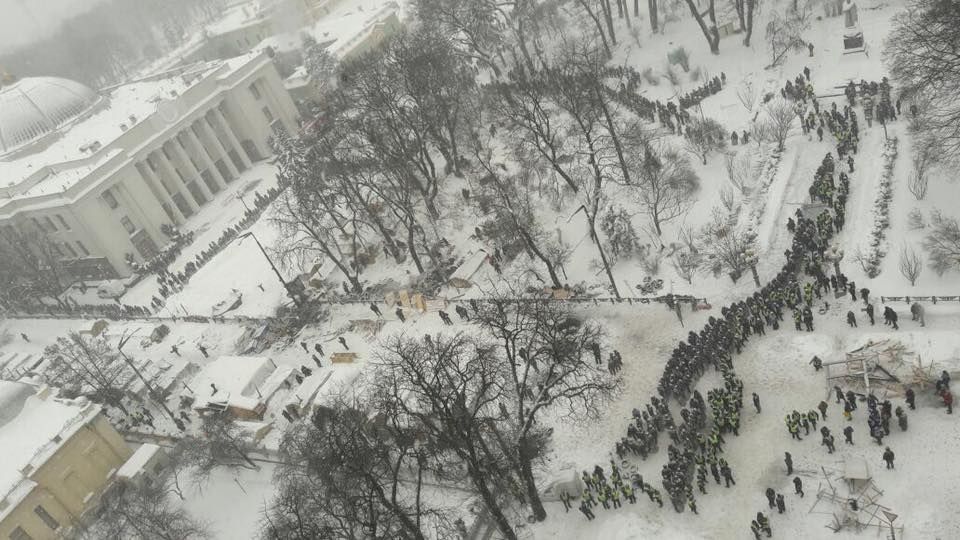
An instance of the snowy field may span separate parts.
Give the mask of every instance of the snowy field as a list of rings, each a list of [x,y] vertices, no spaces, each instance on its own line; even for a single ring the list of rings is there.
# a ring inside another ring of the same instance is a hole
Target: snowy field
[[[902,119],[883,128],[862,124],[845,225],[835,242],[846,253],[840,268],[857,286],[870,288],[878,325],[869,325],[860,302],[830,298],[831,309],[815,319],[815,332],[796,332],[790,322],[751,341],[732,361],[745,395],[739,437],[727,435],[723,452],[738,483],[729,489],[710,481],[705,495],[697,495],[699,514],[675,513],[668,502],[661,509],[640,493],[637,502],[612,510],[594,509],[598,519],[588,522],[576,508],[566,513],[560,503],[547,503],[547,520],[528,525],[518,511],[513,516],[524,539],[751,539],[750,520],[761,510],[770,517],[774,538],[804,539],[889,537],[889,531],[831,532],[827,502],[817,503],[817,492],[831,488],[823,471],[842,470],[844,461],[862,457],[882,494],[877,502],[896,514],[907,539],[960,539],[960,487],[956,462],[960,427],[929,388],[919,395],[906,433],[895,426],[881,447],[869,438],[865,405],[845,422],[823,371],[814,371],[809,362],[815,354],[829,364],[871,340],[895,339],[939,370],[960,371],[960,303],[926,304],[926,327],[910,320],[908,302],[887,303],[901,315],[899,332],[882,325],[880,296],[959,295],[960,283],[956,273],[937,274],[925,266],[913,287],[899,272],[899,252],[904,246],[918,249],[926,232],[907,216],[916,207],[927,225],[933,211],[960,218],[955,201],[958,187],[951,170],[934,169],[927,197],[919,201],[906,189],[915,144]],[[868,54],[842,54],[842,17],[815,19],[805,37],[815,47],[812,58],[805,50],[789,54],[782,66],[771,68],[759,21],[751,48],[740,46],[738,34],[721,40],[719,57],[711,54],[695,22],[685,12],[661,34],[651,35],[646,20],[634,19],[636,39],[617,21],[621,39],[611,63],[663,71],[667,52],[681,45],[690,52],[691,68],[702,68],[705,78],[694,82],[682,71],[680,84],[643,85],[645,98],[667,100],[689,91],[722,72],[727,80],[723,90],[704,100],[695,112],[718,120],[728,130],[749,131],[763,93],[775,92],[808,66],[822,108],[845,103],[841,89],[849,80],[879,80],[886,74],[881,51],[899,2],[866,0],[859,12]],[[539,479],[545,483],[568,469],[581,471],[608,464],[630,421],[631,410],[649,402],[672,350],[691,331],[697,331],[724,306],[758,290],[748,274],[733,284],[724,272],[716,276],[701,272],[688,284],[666,259],[652,276],[635,257],[614,263],[611,271],[623,297],[636,298],[644,276],[663,279],[662,293],[689,294],[706,300],[712,308],[693,312],[684,306],[682,323],[662,304],[619,303],[581,304],[575,311],[600,323],[608,336],[603,348],[623,353],[623,387],[599,421],[548,418],[554,432]],[[828,134],[822,142],[795,127],[766,186],[736,200],[739,220],[750,223],[757,234],[759,279],[766,283],[779,272],[792,239],[784,224],[809,198],[808,187],[823,156],[837,149]],[[168,298],[157,316],[210,315],[215,304],[237,293],[244,302],[231,315],[268,318],[287,300],[282,286],[252,238],[235,240],[193,276],[186,287]],[[384,337],[455,332],[472,328],[455,316],[453,328],[444,325],[437,314],[406,311],[405,323],[381,303],[385,322],[378,336],[349,330],[351,322],[377,319],[365,303],[330,305],[331,318],[277,342],[261,354],[281,366],[314,368],[314,344],[324,348],[323,363],[346,341],[360,371],[367,371]],[[183,506],[210,526],[216,539],[254,538],[274,493],[272,463],[262,462],[258,470],[218,468],[202,488],[192,485]],[[449,193],[440,194],[444,231],[428,231],[449,241],[452,256],[464,264],[467,278],[479,285],[466,291],[445,287],[442,295],[467,308],[466,298],[482,297],[500,282],[529,277],[534,264],[523,254],[498,273],[484,258],[494,249],[471,236],[482,217],[473,208],[463,209],[455,194],[472,183],[451,177]],[[170,267],[178,271],[244,215],[238,192],[264,191],[277,184],[275,166],[264,162],[248,172],[187,223],[197,238]],[[608,284],[586,225],[577,208],[542,205],[544,228],[571,248],[571,257],[562,269],[566,282],[580,284],[592,295],[607,297]],[[237,342],[248,326],[240,322],[206,325],[179,321],[160,345],[138,345],[133,355],[156,362],[170,357],[176,344],[180,358],[201,367],[211,358],[239,353]],[[683,217],[665,224],[661,238],[648,232],[647,218],[624,200],[645,243],[682,244],[682,235],[707,223],[727,184],[723,153],[712,152],[705,164],[692,160],[701,182],[694,204]],[[899,140],[893,171],[891,211],[879,274],[871,279],[854,260],[857,250],[865,251],[875,222],[873,210],[882,176],[886,137]],[[89,330],[92,321],[3,320],[7,340],[0,353],[42,354],[44,348],[69,331]],[[826,423],[837,438],[837,451],[829,455],[813,431],[801,441],[792,441],[782,419],[793,410],[813,410],[822,399],[830,403]],[[382,257],[360,275],[365,286],[389,283],[388,290],[406,288],[415,273],[409,261],[400,265]],[[274,423],[259,452],[272,459],[286,421],[280,411],[295,389],[283,389],[269,402],[263,421]],[[643,461],[628,456],[626,466],[659,488],[669,440],[661,433],[659,451]],[[271,219],[271,208],[249,229],[272,255],[284,238]],[[147,305],[159,289],[150,275],[123,295],[124,304]],[[752,143],[726,148],[761,168],[774,159],[772,150]],[[138,341],[154,328],[145,322],[113,322],[106,335],[112,340],[137,329]],[[790,452],[806,494],[797,497],[783,464],[783,452]],[[787,513],[768,511],[764,490],[769,487],[786,496]],[[724,383],[710,368],[695,387],[703,393]],[[468,495],[449,495],[459,514],[470,518]],[[886,445],[896,452],[896,470],[886,470],[881,456]],[[854,426],[854,445],[843,444],[840,434],[846,425]],[[751,86],[755,103],[744,105],[737,90]],[[758,393],[764,410],[756,414],[748,396]],[[845,322],[848,309],[854,311],[860,327],[850,328]],[[285,280],[305,269],[282,268]],[[345,277],[331,270],[327,277],[337,285]],[[760,21],[781,6],[764,6]],[[437,488],[434,498],[449,498],[446,490]],[[186,389],[167,400],[173,406]]]

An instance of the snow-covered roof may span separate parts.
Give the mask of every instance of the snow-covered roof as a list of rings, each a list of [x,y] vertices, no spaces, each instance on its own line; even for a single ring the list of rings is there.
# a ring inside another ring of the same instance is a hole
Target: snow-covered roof
[[[328,51],[335,56],[341,57],[350,51],[353,45],[374,29],[376,25],[391,17],[396,17],[399,11],[398,5],[391,0],[375,11],[363,10],[357,3],[345,2],[339,5],[329,14],[312,26],[293,32],[278,34],[266,39],[260,43],[260,48],[271,47],[278,51],[288,51],[302,48],[303,34],[311,36],[320,44],[325,46]]]
[[[131,479],[136,477],[139,472],[144,469],[157,454],[161,450],[159,446],[151,443],[145,443],[138,448],[124,464],[120,467],[116,473],[118,477]]]
[[[80,83],[66,79],[51,77],[35,77],[20,80],[10,85],[0,88],[0,153],[12,150],[52,131],[92,106],[99,98],[94,91]]]
[[[261,388],[276,368],[273,362],[266,357],[248,356],[222,356],[205,366],[189,385],[196,394],[195,408],[207,408],[215,404],[219,404],[254,411],[265,400],[259,396],[266,396]],[[216,386],[215,392],[211,384]]]
[[[97,156],[98,161],[92,163],[85,161],[91,154],[88,144],[99,143],[99,147],[105,147],[117,139],[125,132],[157,111],[158,101],[171,99],[182,92],[189,86],[178,73],[166,77],[125,84],[112,89],[104,96],[106,106],[87,116],[65,125],[58,129],[59,138],[46,147],[32,153],[22,153],[11,159],[0,161],[0,187],[14,186],[46,167],[51,166],[54,171],[41,180],[42,187],[37,184],[31,186],[32,195],[61,191],[61,185],[72,186],[107,156]],[[220,65],[212,63],[199,68],[204,76]]]
[[[230,7],[225,10],[221,18],[205,27],[205,31],[210,35],[221,35],[263,21],[265,17],[264,10],[259,1],[254,0]]]
[[[94,418],[99,412],[99,408],[84,398],[73,400],[55,398],[48,387],[37,389],[31,385],[0,380],[0,423],[0,492],[6,505],[0,504],[0,519],[4,518],[35,485],[29,478],[31,472],[38,468],[64,444],[70,439],[74,432]]]
[[[291,393],[285,405],[294,408],[302,414],[316,405],[322,406],[329,405],[332,399],[348,389],[359,376],[362,370],[354,366],[340,365],[333,365],[317,369],[299,385],[297,389]]]

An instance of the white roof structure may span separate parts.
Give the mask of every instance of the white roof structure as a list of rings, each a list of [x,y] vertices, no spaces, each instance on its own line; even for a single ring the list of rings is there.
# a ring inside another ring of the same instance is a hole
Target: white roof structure
[[[276,369],[274,363],[266,357],[250,356],[222,356],[205,366],[189,385],[196,394],[194,409],[225,409],[229,407],[250,411],[256,411],[264,405],[267,395],[263,389],[268,378]]]
[[[89,109],[98,101],[99,97],[93,90],[77,82],[66,79],[53,77],[37,77],[22,79],[0,89],[0,154],[8,152],[50,132]]]
[[[118,477],[122,478],[133,479],[147,466],[158,452],[161,452],[161,448],[156,444],[146,443],[141,445],[121,467],[116,473]]]
[[[79,429],[98,415],[100,408],[84,398],[72,400],[54,398],[49,387],[38,388],[25,383],[0,381],[0,483],[0,498],[6,505],[0,504],[0,520],[33,488],[34,484],[28,474],[39,467],[51,456]]]
[[[334,365],[317,369],[299,385],[297,389],[291,393],[286,403],[286,408],[302,416],[310,414],[315,407],[329,406],[338,397],[351,387],[353,383],[360,375],[361,371],[358,367],[343,365]]]

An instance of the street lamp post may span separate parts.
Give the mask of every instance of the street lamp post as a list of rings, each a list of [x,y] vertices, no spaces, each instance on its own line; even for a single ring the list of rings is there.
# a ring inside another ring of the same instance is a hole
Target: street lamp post
[[[288,284],[284,279],[258,239],[253,232],[247,232],[240,235],[238,238],[242,239],[250,237],[254,240],[264,257],[283,286],[287,294],[298,308],[302,307],[302,303],[298,295],[293,292]]]

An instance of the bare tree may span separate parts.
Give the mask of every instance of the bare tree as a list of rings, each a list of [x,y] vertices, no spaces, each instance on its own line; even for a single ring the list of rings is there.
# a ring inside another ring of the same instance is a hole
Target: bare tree
[[[63,387],[73,393],[89,396],[92,401],[118,408],[125,415],[129,414],[123,403],[125,386],[133,377],[131,371],[115,349],[102,337],[88,337],[72,331],[65,337],[60,337],[44,350],[44,356],[49,359],[44,372],[44,378],[51,384]]]
[[[413,5],[417,18],[427,25],[435,25],[450,37],[458,41],[460,51],[465,57],[493,70],[498,77],[501,71],[496,62],[503,42],[503,33],[506,15],[502,8],[506,7],[502,3],[491,0],[416,0]]]
[[[791,131],[796,115],[791,104],[782,98],[778,98],[768,103],[764,106],[764,117],[760,120],[759,124],[763,126],[760,130],[758,138],[766,141],[776,143],[778,151],[783,151],[785,147],[785,143]]]
[[[675,252],[671,259],[671,263],[680,278],[685,280],[688,284],[692,284],[693,277],[700,268],[703,261],[703,256],[698,251],[680,250]]]
[[[701,119],[693,117],[688,122],[684,133],[686,150],[701,159],[703,164],[707,165],[707,157],[711,151],[722,150],[726,145],[726,140],[727,134],[725,129],[720,123],[715,120],[710,118]]]
[[[194,478],[197,483],[205,482],[213,470],[221,466],[236,466],[256,470],[259,466],[250,456],[250,442],[227,412],[207,412],[202,417],[198,435],[189,436],[181,441],[183,457],[192,467],[195,473]]]
[[[96,512],[96,519],[88,525],[77,527],[69,537],[78,540],[126,539],[135,540],[197,540],[209,538],[210,534],[206,525],[194,519],[184,507],[173,505],[167,496],[167,492],[162,485],[146,482],[137,485],[125,479],[118,479],[103,494]]]
[[[887,37],[884,48],[884,57],[891,70],[891,75],[902,88],[902,95],[910,96],[913,101],[922,104],[921,110],[926,121],[916,123],[932,140],[942,141],[945,156],[960,156],[960,103],[955,97],[960,94],[960,50],[952,46],[960,37],[960,8],[956,3],[937,0],[909,0],[906,9],[895,17],[892,31]]]
[[[912,247],[905,244],[900,248],[899,263],[899,268],[902,275],[909,281],[911,286],[914,286],[922,270],[923,262],[921,258]]]
[[[926,143],[925,138],[920,138],[915,150],[912,162],[913,168],[909,177],[908,184],[908,188],[917,200],[922,200],[926,195],[928,190],[931,170],[935,165],[938,159],[938,153],[936,145]]]
[[[686,0],[686,3],[700,28],[713,54],[719,54],[719,42],[720,38],[716,20],[715,7],[715,0],[706,0],[706,6],[701,13],[698,3],[694,0]],[[706,15],[707,21],[703,20]]]
[[[499,349],[493,368],[499,370],[505,385],[498,405],[501,409],[497,431],[508,438],[500,445],[524,486],[526,499],[538,521],[547,517],[533,472],[536,461],[541,459],[549,435],[543,425],[543,416],[559,414],[570,420],[582,421],[599,417],[618,387],[619,381],[584,355],[585,351],[602,338],[602,331],[596,324],[583,320],[566,306],[554,302],[521,300],[518,290],[495,296],[495,301],[483,303],[475,316],[475,321],[492,336]]]
[[[759,0],[732,0],[732,3],[739,20],[741,30],[744,34],[743,45],[749,48],[753,30],[753,23],[754,13]]]
[[[397,415],[402,423],[419,432],[426,442],[451,454],[462,467],[502,536],[508,540],[517,540],[516,532],[504,512],[503,503],[498,496],[501,491],[522,497],[523,490],[509,463],[509,458],[502,454],[493,429],[500,414],[497,404],[505,398],[507,383],[501,370],[497,369],[498,361],[494,346],[486,341],[459,334],[451,337],[437,335],[425,340],[396,336],[389,338],[377,356],[373,385],[376,406]]]
[[[701,234],[704,257],[704,261],[715,274],[727,269],[732,280],[736,282],[749,265],[745,257],[745,253],[754,246],[754,236],[738,228],[735,223],[725,217],[722,212],[715,208],[712,213],[711,220],[702,227]]]
[[[752,190],[755,182],[751,163],[751,158],[749,154],[739,154],[731,153],[726,155],[725,160],[725,167],[727,174],[729,183],[740,192],[741,196],[747,196]]]
[[[563,286],[557,269],[563,265],[568,255],[563,247],[551,240],[550,236],[540,222],[538,214],[539,204],[543,201],[534,186],[533,172],[530,167],[522,163],[520,171],[514,175],[504,175],[499,167],[491,162],[493,150],[489,149],[483,154],[479,149],[476,158],[486,172],[482,185],[479,204],[492,211],[492,219],[503,235],[498,239],[504,243],[519,242],[532,259],[539,261],[547,271],[551,283],[556,289]]]
[[[632,154],[631,159],[631,169],[633,173],[626,185],[631,188],[630,192],[638,201],[645,212],[649,215],[658,236],[662,235],[662,224],[678,217],[685,215],[694,201],[694,196],[699,188],[699,179],[686,157],[668,143],[648,143],[641,154]]]
[[[1,279],[9,284],[2,294],[12,300],[17,299],[30,298],[39,303],[45,298],[53,300],[62,307],[67,306],[60,296],[69,284],[70,279],[64,265],[65,255],[56,241],[42,227],[24,223],[0,229],[0,257],[3,261],[0,271],[4,274]]]
[[[419,443],[416,432],[399,423],[399,418],[388,410],[376,411],[370,409],[368,400],[357,395],[345,395],[330,406],[318,410],[311,419],[291,424],[283,435],[280,450],[282,461],[275,473],[278,495],[266,512],[261,534],[263,539],[332,537],[343,538],[406,538],[423,540],[427,523],[433,526],[440,516],[423,502],[422,493],[430,455]]]
[[[752,81],[746,79],[737,89],[737,96],[740,102],[748,112],[752,111],[757,97],[757,91]]]
[[[923,246],[927,253],[930,268],[934,270],[939,275],[943,275],[946,271],[960,269],[960,226],[955,218],[945,217],[938,211],[934,211],[931,216],[929,231],[923,241]]]
[[[792,11],[790,13],[782,14],[776,12],[772,13],[767,24],[765,36],[771,57],[771,62],[766,68],[771,68],[781,64],[789,52],[802,50],[806,44],[801,35],[809,26],[807,13]]]

